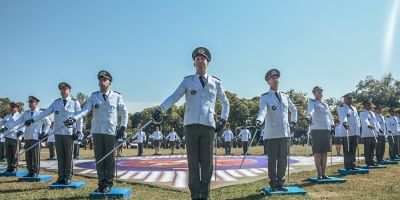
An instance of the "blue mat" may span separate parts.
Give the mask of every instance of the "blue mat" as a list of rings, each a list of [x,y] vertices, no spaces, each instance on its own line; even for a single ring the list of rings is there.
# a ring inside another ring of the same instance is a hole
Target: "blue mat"
[[[385,165],[371,166],[363,165],[359,165],[358,168],[365,169],[378,169],[387,168],[387,166]]]
[[[112,188],[110,192],[109,193],[105,193],[93,192],[89,194],[90,199],[113,199],[117,198],[122,199],[126,199],[130,198],[132,194],[132,190],[128,188]]]
[[[339,178],[335,177],[329,177],[329,179],[324,179],[318,180],[317,177],[310,177],[312,178],[308,178],[307,180],[313,183],[318,183],[322,184],[329,183],[342,183],[346,182],[346,179]]]
[[[6,159],[0,159],[0,162],[6,162]]]
[[[52,180],[52,176],[48,175],[40,175],[37,177],[23,177],[18,179],[19,182],[47,182]]]
[[[280,191],[272,192],[270,188],[271,187],[265,187],[261,192],[265,195],[269,195],[267,196],[274,195],[305,195],[307,192],[305,190],[298,187],[293,186],[289,186],[288,189],[288,191]]]
[[[0,167],[0,171],[5,171],[7,168],[6,167],[4,168],[5,167]]]
[[[60,184],[58,185],[49,185],[48,188],[51,189],[77,189],[82,188],[86,186],[86,183],[84,182],[71,182],[71,184],[67,185]]]
[[[57,158],[47,158],[47,160],[57,160]]]
[[[15,172],[4,172],[0,173],[0,177],[21,177],[26,175],[29,173],[26,171],[19,171]]]
[[[386,160],[385,159],[384,164],[391,165],[397,165],[398,163],[398,161],[392,160]]]
[[[338,172],[339,174],[344,175],[349,175],[364,174],[368,174],[369,172],[369,170],[367,169],[355,168],[359,170],[353,170],[339,169]]]

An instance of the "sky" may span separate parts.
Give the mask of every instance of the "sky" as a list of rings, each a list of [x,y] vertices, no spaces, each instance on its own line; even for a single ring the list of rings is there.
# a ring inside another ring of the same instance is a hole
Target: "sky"
[[[12,100],[26,102],[28,96],[33,95],[41,99],[40,105],[45,108],[60,96],[57,86],[59,82],[64,81],[72,84],[72,94],[76,95],[79,91],[88,95],[98,90],[97,72],[104,69],[113,75],[112,89],[121,93],[130,113],[140,111],[146,107],[159,105],[176,89],[185,76],[196,73],[191,56],[193,49],[199,46],[207,47],[211,51],[212,57],[208,73],[221,79],[225,90],[235,93],[240,97],[252,98],[269,90],[263,76],[269,69],[276,68],[281,71],[280,88],[283,92],[292,89],[310,94],[315,85],[323,86],[325,97],[339,98],[344,94],[355,90],[357,83],[368,75],[378,79],[389,73],[399,80],[400,68],[400,25],[399,14],[400,0],[381,0],[377,1],[355,0],[336,0],[332,1],[310,0],[255,0],[249,1],[229,0],[211,1],[171,0],[127,0],[109,1],[102,0],[68,1],[38,0],[34,1],[0,0],[0,60],[1,82],[0,97],[8,97]]]

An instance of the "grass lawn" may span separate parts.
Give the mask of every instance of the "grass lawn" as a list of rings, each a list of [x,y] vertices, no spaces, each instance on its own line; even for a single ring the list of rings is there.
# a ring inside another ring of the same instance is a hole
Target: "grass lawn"
[[[268,197],[268,199],[400,199],[400,183],[400,167],[397,165],[390,165],[385,169],[380,169],[370,170],[370,174],[353,176],[346,176],[347,182],[340,184],[327,184],[321,185],[311,184],[303,180],[311,176],[315,176],[316,170],[291,174],[290,179],[290,185],[296,185],[305,189],[309,193],[304,196],[278,196]],[[87,199],[90,192],[97,188],[97,179],[81,177],[77,175],[73,179],[88,183],[87,188],[76,190],[49,190],[46,188],[49,183],[19,183],[16,178],[0,177],[0,199],[7,199],[11,200],[24,199]],[[250,183],[215,189],[211,191],[211,199],[241,199],[245,200],[262,199],[267,198],[260,195],[260,189],[266,186],[268,179]],[[113,185],[120,187],[128,187],[133,189],[133,199],[143,199],[147,200],[154,199],[190,199],[189,193],[140,184],[118,182]],[[291,152],[297,155],[306,155],[307,151],[306,147],[298,146],[294,146]],[[93,152],[90,150],[85,150],[81,149],[81,158],[93,158]],[[124,149],[123,155],[134,156],[138,153],[136,149]],[[261,155],[262,151],[262,147],[253,147],[251,150],[252,155]],[[327,171],[330,176],[333,171],[333,173],[343,166],[337,164],[336,166],[328,167]],[[53,175],[53,181],[57,176],[55,173],[42,170],[40,174],[49,174]],[[42,149],[42,158],[48,158],[48,149]],[[151,155],[155,151],[151,149],[146,149],[144,154]],[[233,149],[236,156],[242,154],[241,149]],[[171,152],[167,149],[162,149],[162,154],[168,154]],[[223,154],[224,150],[220,147],[218,154]],[[183,153],[186,151],[181,149],[176,151],[176,153]],[[23,162],[23,155],[20,162]],[[360,148],[360,153],[362,152],[362,148]]]

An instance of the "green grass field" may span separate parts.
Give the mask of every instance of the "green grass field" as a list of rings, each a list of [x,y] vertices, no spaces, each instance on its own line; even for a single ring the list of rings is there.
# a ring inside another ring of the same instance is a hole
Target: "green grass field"
[[[321,185],[311,184],[305,181],[305,179],[316,174],[315,170],[311,171],[296,173],[290,175],[290,185],[296,185],[305,189],[309,193],[304,196],[278,196],[268,197],[268,199],[400,199],[400,166],[396,165],[390,165],[385,169],[380,169],[370,170],[370,174],[353,176],[346,176],[347,182],[340,184],[327,184]],[[49,183],[18,183],[16,178],[0,178],[0,199],[7,199],[11,200],[24,199],[87,199],[89,193],[97,188],[97,179],[93,178],[87,178],[76,175],[73,180],[85,181],[89,184],[86,188],[77,190],[49,190],[46,188]],[[259,181],[216,189],[211,190],[211,199],[239,199],[243,200],[264,199],[267,197],[260,195],[260,190],[268,183],[267,179]],[[113,185],[120,187],[128,187],[133,189],[133,195],[132,199],[143,199],[147,200],[154,199],[190,199],[189,193],[140,184],[119,182]],[[294,146],[291,151],[297,155],[306,155],[307,151],[306,147]],[[93,152],[90,150],[85,150],[81,149],[81,158],[93,158]],[[134,156],[138,153],[136,149],[124,149],[123,155]],[[342,167],[341,164],[327,168],[328,175],[332,175],[338,169]],[[262,151],[262,147],[253,147],[251,150],[253,155],[260,155]],[[48,149],[42,149],[42,158],[48,158]],[[146,149],[144,154],[151,155],[155,151],[151,149]],[[55,173],[42,171],[42,175],[44,173],[53,175],[53,181],[57,176]],[[241,154],[241,149],[234,149],[234,153],[237,155]],[[167,149],[162,149],[162,154],[168,154],[171,152]],[[217,154],[223,154],[224,150],[220,148]],[[176,153],[183,153],[186,151],[181,149]],[[22,157],[20,162],[24,162]],[[362,146],[359,151],[362,152]]]

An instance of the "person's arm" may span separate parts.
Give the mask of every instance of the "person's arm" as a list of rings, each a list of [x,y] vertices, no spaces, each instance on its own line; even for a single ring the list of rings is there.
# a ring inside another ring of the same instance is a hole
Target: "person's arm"
[[[121,113],[121,121],[120,126],[122,126],[127,127],[128,121],[128,112],[127,108],[124,103],[122,96],[121,94],[120,97],[118,99],[118,104],[117,108],[119,113]]]
[[[218,82],[217,87],[217,97],[221,104],[222,104],[221,115],[221,119],[224,119],[226,121],[228,119],[230,106],[229,101],[222,86],[221,82]]]
[[[308,119],[312,119],[312,116],[314,112],[314,104],[312,100],[310,100],[307,105],[307,111],[306,118]]]
[[[168,110],[168,109],[180,99],[181,99],[187,90],[185,83],[185,79],[184,79],[172,95],[167,98],[160,106],[161,110],[164,111]]]
[[[267,113],[268,109],[268,104],[266,99],[266,95],[262,95],[260,98],[259,103],[259,110],[258,114],[257,121],[261,121],[259,122],[263,123]]]
[[[289,110],[291,114],[291,122],[297,123],[297,109],[289,97],[288,98],[288,102]]]

